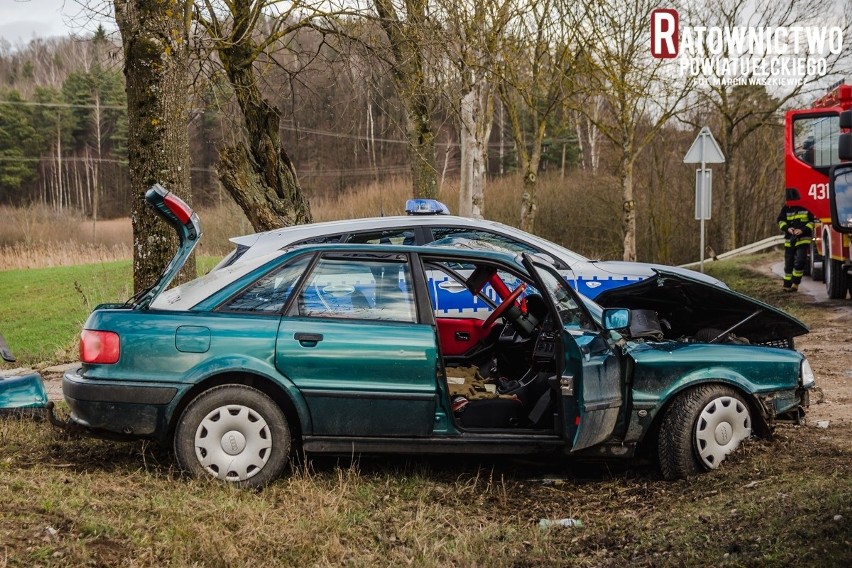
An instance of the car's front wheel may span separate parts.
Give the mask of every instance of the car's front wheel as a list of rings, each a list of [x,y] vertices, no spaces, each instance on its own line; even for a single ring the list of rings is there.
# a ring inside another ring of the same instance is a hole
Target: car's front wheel
[[[175,429],[174,448],[177,460],[181,468],[196,477],[211,477],[224,481],[255,488],[264,486],[280,476],[289,458],[291,443],[290,431],[286,418],[278,405],[262,392],[244,385],[223,385],[204,392],[192,401],[183,412]]]
[[[731,388],[719,385],[704,385],[690,390],[678,396],[666,412],[660,431],[658,448],[660,467],[664,478],[669,480],[681,478],[718,467],[725,458],[739,446],[741,442],[751,436],[752,422],[749,408],[739,393]]]

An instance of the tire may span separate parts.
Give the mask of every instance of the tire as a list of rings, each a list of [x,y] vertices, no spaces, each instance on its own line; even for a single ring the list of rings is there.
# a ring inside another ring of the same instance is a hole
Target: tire
[[[838,261],[830,257],[830,249],[826,248],[826,252],[823,264],[825,268],[825,279],[826,293],[830,299],[845,299],[847,292],[847,281],[845,269],[842,261]]]
[[[174,433],[174,449],[179,466],[194,477],[213,478],[245,487],[260,488],[281,476],[289,458],[291,443],[290,428],[281,408],[265,394],[251,387],[240,385],[223,385],[203,392],[188,405],[181,415]]]
[[[665,413],[659,434],[658,455],[662,476],[668,480],[674,480],[717,468],[731,452],[737,449],[742,441],[751,436],[752,422],[750,409],[739,393],[730,387],[718,385],[704,385],[689,390],[679,395]]]
[[[814,281],[820,282],[824,280],[824,262],[822,257],[817,252],[816,244],[812,241],[810,245],[809,258],[808,264],[806,266],[806,274],[811,276]]]

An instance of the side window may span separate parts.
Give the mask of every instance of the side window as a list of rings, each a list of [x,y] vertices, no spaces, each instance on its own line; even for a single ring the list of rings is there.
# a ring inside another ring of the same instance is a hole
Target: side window
[[[455,227],[432,227],[433,241],[427,244],[434,246],[459,246],[471,248],[482,248],[502,251],[516,254],[525,252],[534,254],[540,252],[538,249],[512,238],[492,232],[479,229]]]
[[[323,244],[330,243],[339,243],[342,236],[340,233],[336,235],[331,235],[319,236],[305,239],[293,244],[295,245]]]
[[[475,265],[460,265],[453,263],[430,263],[427,267],[427,283],[429,288],[432,307],[436,318],[472,318],[486,319],[492,311],[492,307],[487,302],[477,295],[470,292],[464,283],[460,282],[446,271],[442,270],[443,265],[460,277],[468,279],[473,271]],[[509,292],[513,291],[524,281],[515,275],[499,269],[497,276]],[[496,306],[502,303],[501,298],[490,282],[486,282],[482,288],[482,293]],[[521,296],[522,300],[530,296],[541,294],[531,285],[527,285]]]
[[[427,268],[427,282],[430,294],[430,300],[435,317],[440,318],[464,318],[477,317],[484,320],[493,309],[480,298],[469,291],[463,282],[460,282],[441,269],[435,264],[430,264]],[[468,267],[453,265],[453,269],[462,276],[469,276],[472,269]]]
[[[220,306],[220,310],[246,312],[255,312],[277,314],[282,310],[297,280],[304,272],[308,264],[310,257],[304,256],[291,263],[285,265],[263,276],[241,292]]]
[[[375,244],[416,245],[414,229],[398,228],[400,229],[392,229],[351,234],[346,241],[348,243]]]
[[[318,262],[299,295],[297,303],[298,315],[313,317],[411,322],[416,322],[416,312],[411,282],[410,269],[405,257],[378,260],[354,257],[344,258],[325,257]]]
[[[795,119],[793,126],[793,135],[794,153],[801,160],[816,167],[826,167],[839,163],[838,150],[838,143],[840,131],[839,124],[839,116],[810,117],[803,117]]]

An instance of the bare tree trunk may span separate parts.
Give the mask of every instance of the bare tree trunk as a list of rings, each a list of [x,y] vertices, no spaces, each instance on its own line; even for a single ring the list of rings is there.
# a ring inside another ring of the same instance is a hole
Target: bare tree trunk
[[[460,215],[482,220],[484,213],[485,191],[487,165],[487,146],[493,122],[493,102],[491,88],[485,77],[478,77],[468,92],[462,97],[460,113],[461,123],[462,171],[459,203]]]
[[[114,0],[116,20],[122,36],[128,110],[128,143],[131,189],[131,216],[133,228],[134,268],[134,289],[139,291],[152,283],[175,253],[176,243],[174,231],[157,217],[144,201],[144,194],[151,185],[158,182],[186,201],[191,200],[187,122],[188,88],[188,33],[191,2],[187,0],[176,0],[167,11],[160,3],[143,0]],[[196,275],[194,256],[187,262],[177,279],[184,280]]]
[[[738,165],[737,152],[730,148],[730,142],[733,137],[733,128],[724,132],[723,147],[725,151],[726,162],[720,165],[723,169],[722,198],[722,243],[723,251],[729,251],[735,249],[737,245],[737,204],[735,186],[736,173]]]
[[[438,193],[436,160],[435,137],[431,124],[430,100],[427,91],[421,47],[425,38],[426,0],[405,0],[407,20],[403,20],[390,0],[373,0],[382,27],[387,35],[394,61],[391,67],[391,76],[398,96],[404,105],[406,113],[406,130],[411,167],[414,197],[436,198]]]
[[[99,190],[100,186],[99,179],[99,172],[102,156],[102,127],[100,101],[100,94],[96,92],[95,99],[95,110],[94,115],[97,151],[97,160],[93,165],[92,174],[92,178],[94,189],[94,194],[92,200],[92,217],[93,239],[96,235],[99,201]]]
[[[76,159],[73,163],[73,167],[74,183],[77,195],[78,205],[82,214],[85,215],[85,204],[83,196],[82,183],[79,173],[79,163]]]
[[[438,198],[437,172],[435,164],[435,135],[430,124],[430,111],[424,97],[419,95],[412,98],[407,104],[407,129],[408,145],[414,193],[415,197],[432,198]]]
[[[252,67],[254,59],[253,50],[239,44],[221,48],[219,53],[244,117],[248,148],[243,144],[224,147],[220,152],[218,167],[220,180],[227,191],[243,210],[256,231],[266,231],[279,227],[312,222],[309,202],[304,196],[293,164],[280,142],[280,111],[265,100],[259,91]]]
[[[533,171],[527,170],[523,179],[523,192],[521,200],[520,223],[520,228],[525,231],[530,232],[534,231],[536,212],[537,212],[536,191],[536,175]]]
[[[585,171],[587,170],[587,161],[586,150],[584,144],[582,127],[580,122],[581,118],[579,114],[575,114],[575,130],[577,138],[579,154],[580,158],[580,164],[581,168]]]
[[[368,160],[370,163],[371,169],[373,172],[374,181],[377,185],[380,182],[376,156],[376,147],[372,104],[368,102],[367,108],[368,118],[368,129],[369,133],[368,142]],[[357,151],[358,145],[354,145]],[[382,215],[385,213],[382,209]]]
[[[57,133],[56,156],[56,177],[57,183],[56,187],[57,193],[57,206],[55,207],[58,211],[62,211],[62,199],[63,195],[62,186],[63,188],[62,179],[62,159],[60,115],[57,114]]]
[[[458,215],[465,217],[473,217],[473,158],[475,141],[472,126],[474,111],[475,95],[472,89],[462,97],[460,108],[461,127],[460,132],[460,178]]]
[[[278,26],[288,18],[280,15],[278,20],[256,17],[266,3],[243,0],[224,5],[229,17],[217,13],[211,3],[205,3],[207,13],[198,12],[194,15],[200,26],[209,33],[234,93],[242,114],[246,138],[220,150],[217,168],[221,183],[244,212],[256,231],[263,231],[285,226],[310,222],[312,218],[309,204],[303,193],[293,163],[281,143],[280,130],[281,112],[261,95],[254,65],[260,55],[290,32]],[[301,25],[297,20],[293,29],[298,29]]]
[[[633,176],[634,164],[631,158],[632,152],[629,148],[624,148],[624,153],[621,159],[621,164],[619,169],[622,194],[622,201],[623,215],[622,219],[623,241],[623,261],[636,261],[637,256],[636,249],[636,218],[635,203],[633,189]]]
[[[448,139],[444,158],[444,162],[441,174],[440,180],[439,189],[443,188],[445,182],[446,176],[449,166],[449,161],[452,153],[453,147],[451,140]],[[462,168],[464,165],[463,147],[460,151],[461,156],[460,157]]]

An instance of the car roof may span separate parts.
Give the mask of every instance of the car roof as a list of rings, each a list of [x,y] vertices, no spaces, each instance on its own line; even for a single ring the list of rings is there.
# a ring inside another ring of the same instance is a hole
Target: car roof
[[[489,224],[501,226],[501,224],[490,221],[476,221],[468,218],[448,215],[413,215],[411,216],[393,216],[362,218],[321,222],[284,227],[263,232],[234,237],[229,240],[236,244],[251,246],[260,240],[286,238],[292,241],[313,236],[376,229],[380,229],[391,226],[423,226],[436,224],[463,225],[473,222],[480,224]]]
[[[437,256],[451,258],[464,258],[496,261],[511,265],[526,272],[519,255],[501,251],[487,250],[475,248],[453,248],[434,246],[352,243],[325,243],[321,244],[306,244],[291,248],[282,254],[289,255],[293,252],[351,252],[355,253],[359,252],[381,254],[406,254],[413,253],[423,256]],[[278,255],[272,255],[273,259]]]
[[[553,254],[569,264],[573,262],[590,262],[587,257],[540,237],[505,224],[489,220],[447,215],[413,215],[364,218],[297,225],[231,238],[230,241],[239,247],[245,247],[253,250],[253,256],[261,255],[309,238],[342,233],[350,233],[404,227],[448,226],[452,227],[489,229],[527,243]]]

